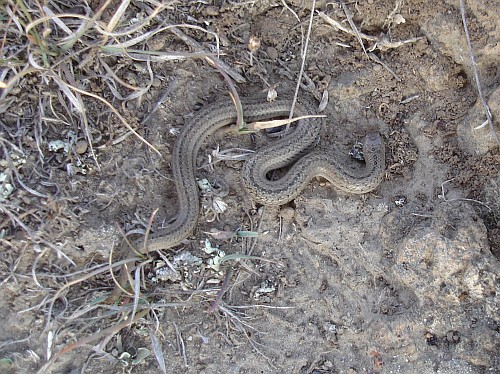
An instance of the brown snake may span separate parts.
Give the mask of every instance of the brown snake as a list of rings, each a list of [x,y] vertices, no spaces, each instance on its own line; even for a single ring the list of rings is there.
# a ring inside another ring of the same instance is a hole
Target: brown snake
[[[363,169],[355,170],[338,162],[333,155],[323,151],[307,152],[318,143],[323,121],[317,117],[302,120],[292,133],[260,149],[247,160],[242,170],[242,178],[247,191],[254,200],[265,205],[282,205],[294,199],[311,180],[314,176],[321,176],[328,180],[337,188],[348,193],[360,194],[368,192],[376,188],[382,180],[385,169],[385,152],[384,145],[378,133],[368,133],[365,139],[363,149],[366,165]],[[151,251],[169,249],[179,244],[195,230],[199,214],[199,193],[195,177],[197,153],[207,137],[219,129],[236,122],[236,111],[232,102],[228,100],[208,105],[201,109],[188,124],[184,126],[178,137],[173,149],[171,164],[177,192],[179,208],[176,220],[166,227],[150,235],[145,249],[142,242],[137,243],[140,253],[146,253]],[[250,122],[266,120],[278,117],[287,117],[291,107],[291,100],[278,100],[271,103],[252,100],[243,100],[243,106],[245,121]],[[294,163],[284,177],[274,181],[267,180],[266,174],[271,171]],[[296,115],[310,114],[314,112],[309,106],[298,104],[296,108]]]

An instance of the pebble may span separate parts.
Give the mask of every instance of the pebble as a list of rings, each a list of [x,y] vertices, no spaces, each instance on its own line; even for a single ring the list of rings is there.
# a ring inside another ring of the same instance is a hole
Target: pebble
[[[88,147],[88,145],[86,141],[84,140],[79,140],[75,145],[75,149],[78,155],[79,154],[83,154],[87,151]]]
[[[278,52],[277,52],[276,48],[272,47],[267,47],[266,50],[266,52],[270,59],[274,61],[275,60],[277,60],[278,56]]]
[[[292,220],[295,214],[295,210],[291,207],[288,206],[286,207],[281,208],[279,215],[279,216],[285,220]]]
[[[213,6],[210,6],[205,9],[205,14],[208,16],[215,16],[219,15],[219,12],[217,8]]]
[[[162,83],[160,79],[156,78],[155,77],[152,83],[152,85],[154,88],[158,88],[162,86]]]

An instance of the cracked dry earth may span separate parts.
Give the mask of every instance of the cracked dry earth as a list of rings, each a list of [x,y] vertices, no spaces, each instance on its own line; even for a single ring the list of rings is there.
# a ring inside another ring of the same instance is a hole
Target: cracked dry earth
[[[180,260],[179,276],[147,281],[143,293],[150,303],[178,305],[156,307],[154,317],[122,330],[94,352],[95,342],[67,353],[48,369],[55,373],[160,373],[149,332],[156,336],[169,373],[500,373],[499,259],[500,255],[500,152],[486,129],[473,130],[487,119],[478,97],[457,1],[402,1],[396,13],[406,22],[386,22],[398,1],[364,1],[346,3],[361,33],[397,41],[422,38],[384,51],[372,51],[383,65],[365,56],[355,37],[329,26],[319,15],[314,16],[305,72],[314,84],[313,93],[300,92],[320,99],[327,91],[329,100],[323,113],[329,118],[319,147],[334,148],[343,162],[352,163],[347,153],[369,128],[377,128],[385,140],[387,171],[383,183],[373,192],[359,197],[336,191],[322,179],[314,180],[296,200],[281,209],[255,206],[244,193],[239,178],[242,161],[226,161],[200,168],[199,176],[228,192],[221,199],[228,208],[215,219],[205,211],[194,234],[174,252],[163,253],[172,262],[175,255],[190,254],[200,260]],[[59,289],[66,280],[48,275],[63,275],[106,262],[125,231],[144,229],[152,212],[158,208],[152,228],[159,228],[176,214],[176,197],[169,161],[176,133],[199,107],[227,95],[227,86],[219,73],[200,60],[154,63],[155,84],[143,102],[114,103],[163,156],[159,157],[133,136],[113,142],[126,132],[98,103],[89,102],[89,113],[97,127],[91,129],[100,170],[95,166],[88,150],[81,153],[89,172],[70,176],[58,165],[64,157],[58,153],[45,161],[54,168],[49,180],[57,189],[42,184],[32,156],[18,171],[30,177],[30,186],[47,195],[45,223],[33,228],[45,233],[75,265],[43,243],[33,244],[23,230],[7,225],[1,252],[2,293],[0,339],[2,372],[34,373],[46,362],[48,333],[56,333],[52,352],[118,322],[99,307],[79,319],[72,319],[80,308],[86,308],[115,285],[107,272],[70,288],[54,306],[52,321],[46,329],[47,308],[35,309],[50,289]],[[237,84],[241,95],[266,95],[267,87],[275,87],[279,97],[292,96],[300,66],[301,31],[296,18],[281,2],[262,1],[240,6],[228,1],[178,3],[165,17],[169,23],[194,23],[220,34],[225,62],[245,76],[247,83]],[[500,113],[500,15],[497,1],[467,1],[466,13],[484,92],[497,126]],[[214,149],[256,148],[273,140],[264,135],[248,136],[221,134],[208,140],[197,157],[198,166],[206,166]],[[263,259],[234,261],[216,271],[207,262],[215,256],[204,252],[207,241],[227,254],[249,252]],[[149,75],[143,64],[110,57],[108,64],[123,64],[122,78],[140,85]],[[147,42],[149,50],[187,50],[179,39],[170,33],[160,33]],[[317,10],[348,26],[341,4],[317,1]],[[307,28],[311,1],[287,3]],[[220,309],[208,311],[231,266],[232,272]],[[259,238],[226,239],[222,233],[238,230],[259,231]],[[144,126],[138,125],[168,88],[170,95]],[[246,41],[255,34],[262,43],[250,62]],[[183,30],[207,48],[214,42],[206,33]],[[65,136],[68,130],[50,126],[43,136],[49,141]],[[19,189],[11,196],[29,209],[33,197]],[[36,146],[28,129],[22,148],[34,153]],[[150,349],[149,357],[132,362],[140,348]],[[144,10],[132,1],[130,12],[138,15]],[[9,127],[16,125],[16,115],[3,119]],[[204,207],[212,205],[213,196],[203,197]],[[30,274],[38,272],[37,284]]]

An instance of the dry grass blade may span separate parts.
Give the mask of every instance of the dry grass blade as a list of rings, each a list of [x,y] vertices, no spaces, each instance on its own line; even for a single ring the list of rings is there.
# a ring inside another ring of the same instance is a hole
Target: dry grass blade
[[[173,325],[175,329],[178,345],[178,349],[183,358],[184,361],[184,365],[187,369],[188,366],[187,357],[184,340],[183,341],[182,335],[179,331],[177,326],[174,322]]]
[[[163,351],[160,340],[158,338],[154,333],[151,328],[148,328],[149,333],[154,354],[162,372],[166,374],[167,372],[166,367],[165,358],[163,354]]]
[[[170,95],[171,92],[177,83],[177,77],[175,77],[168,85],[160,97],[155,103],[147,115],[141,122],[141,124],[145,124],[151,119],[153,115],[160,107],[163,102],[165,102]]]
[[[312,28],[313,18],[315,12],[315,8],[316,0],[313,0],[311,7],[310,16],[307,33],[305,38],[302,42],[301,65],[300,71],[298,76],[295,90],[291,108],[289,115],[289,119],[292,119],[294,112],[295,107],[297,100],[299,91],[304,73],[305,66],[310,38]],[[289,128],[289,125],[287,125],[287,132]]]
[[[67,283],[57,291],[55,295],[51,298],[45,301],[45,304],[50,303],[47,319],[46,326],[47,328],[51,320],[51,317],[53,306],[55,302],[61,295],[65,290],[72,286],[82,282],[97,275],[108,272],[110,268],[115,267],[119,267],[127,263],[139,261],[139,258],[129,258],[115,263],[110,266],[106,266],[102,267],[74,280]]]
[[[78,32],[74,33],[72,37],[66,41],[66,43],[61,47],[62,51],[67,51],[71,49],[77,41],[79,41],[84,34],[92,27],[96,24],[97,20],[99,20],[106,9],[114,0],[106,0],[104,4],[99,8],[95,15],[78,30]]]
[[[411,38],[406,40],[400,41],[390,41],[390,40],[386,38],[382,38],[376,42],[373,46],[369,48],[369,51],[373,51],[377,49],[383,52],[388,50],[398,48],[403,45],[416,42],[422,40],[427,39],[424,37],[414,37],[416,38]]]
[[[135,33],[140,32],[146,27],[156,18],[157,18],[159,13],[168,8],[172,6],[173,1],[172,3],[161,4],[157,4],[156,8],[145,18],[140,22],[134,24],[122,31],[113,31],[114,29],[110,31],[107,29],[102,29],[99,24],[96,24],[96,29],[97,27],[98,32],[108,37],[117,38],[119,37],[131,35]]]
[[[146,230],[144,237],[143,246],[140,251],[140,253],[143,253],[143,251],[146,251],[148,239],[151,231],[151,229],[153,226],[154,219],[159,210],[158,208],[154,210],[150,216]]]
[[[299,25],[301,34],[301,40],[303,41],[305,38],[304,33],[304,29],[301,21],[300,18],[297,14],[293,9],[289,7],[285,0],[281,0],[281,4],[290,12],[297,21]],[[303,51],[304,45],[302,41],[301,46],[301,54],[303,54],[304,50]],[[311,11],[313,14],[314,12],[314,4]]]
[[[76,14],[68,13],[59,14],[55,14],[48,8],[44,6],[42,9],[49,15],[41,17],[29,23],[26,27],[25,33],[28,34],[33,31],[39,25],[47,22],[48,21],[53,21],[58,26],[66,33],[70,36],[74,37],[75,33],[70,29],[66,25],[61,19],[68,18],[77,19],[85,21],[91,21],[88,17]]]
[[[151,144],[133,129],[118,111],[106,100],[97,95],[85,91],[73,86],[69,85],[67,86],[75,91],[80,93],[94,98],[100,101],[110,108],[112,111],[118,118],[122,124],[126,127],[139,139],[144,143],[152,150],[160,156],[162,154]]]
[[[47,372],[54,363],[61,357],[65,354],[77,348],[82,347],[100,339],[104,338],[110,335],[114,335],[124,328],[125,328],[135,323],[149,313],[149,309],[146,309],[139,312],[133,319],[124,321],[108,328],[102,330],[96,333],[85,338],[81,339],[74,343],[68,344],[53,356],[38,372],[39,374]]]
[[[334,28],[349,34],[353,36],[357,35],[351,30],[347,28],[340,23],[330,17],[324,13],[322,12],[317,12],[321,19],[322,19]],[[373,41],[378,41],[378,38],[368,35],[362,33],[358,33],[359,37],[360,37],[366,40]]]
[[[114,248],[112,248],[110,252],[109,259],[109,266],[110,274],[112,278],[115,285],[115,290],[117,291],[114,291],[112,296],[112,300],[116,299],[118,294],[119,290],[125,294],[129,296],[133,296],[133,294],[129,292],[123,287],[122,286],[121,282],[117,279],[113,271],[112,263],[113,253]],[[124,240],[129,247],[129,248],[133,248],[132,244],[129,242],[128,238],[124,235],[123,234]],[[128,275],[128,269],[126,264],[124,264],[122,270],[123,268],[122,272],[126,271]],[[122,279],[123,277],[123,272],[122,274]]]
[[[359,32],[352,18],[352,14],[346,6],[343,0],[339,0],[343,10],[345,14],[349,24],[350,25],[353,32],[362,48],[365,55],[367,54],[363,41]]]
[[[0,95],[0,100],[3,102],[6,98],[6,97],[10,92],[23,77],[30,74],[37,73],[39,72],[39,69],[32,67],[25,67],[22,71],[18,72],[17,72],[5,82],[6,87],[2,93]]]
[[[133,46],[151,38],[155,35],[163,31],[170,29],[175,26],[164,26],[166,27],[161,27],[155,30],[142,33],[138,36],[123,42],[114,44],[109,44],[104,47],[103,46],[104,50],[109,50],[110,48],[121,49],[125,49]]]
[[[120,4],[116,9],[113,15],[107,25],[106,29],[108,32],[112,32],[115,28],[124,15],[127,9],[130,4],[130,0],[123,0]]]
[[[248,328],[257,332],[257,333],[261,333],[259,331],[248,323],[243,320],[249,318],[245,314],[236,312],[231,310],[227,307],[222,304],[219,308],[228,318],[237,331],[240,331],[245,337],[254,350],[256,352],[268,361],[268,363],[273,369],[277,369],[272,363],[272,361],[257,347],[257,343],[251,338],[254,334],[250,334],[247,330]]]
[[[244,77],[221,60],[216,57],[210,57],[211,62],[207,60],[209,64],[215,62],[217,66],[221,69],[233,79],[238,83],[243,83],[247,81]],[[170,29],[173,34],[180,38],[188,45],[192,48],[197,51],[203,51],[202,45],[195,40],[186,35],[179,29],[179,28],[175,27]],[[219,49],[217,43],[217,52]]]
[[[247,125],[243,132],[253,132],[258,131],[264,129],[274,128],[290,124],[304,119],[313,118],[326,118],[326,115],[305,115],[303,116],[295,117],[295,118],[279,120],[261,121],[254,122]]]
[[[37,35],[36,27],[49,21],[52,21],[68,35],[68,36],[57,41],[56,40],[50,41],[54,44],[53,47],[60,46],[60,50],[56,49],[61,55],[65,52],[70,51],[73,47],[74,43],[90,29],[89,24],[92,24],[92,20],[85,16],[74,14],[55,14],[44,6],[43,8],[50,15],[41,17],[29,23],[26,28],[26,34],[33,33],[31,34]],[[66,18],[83,21],[76,32],[69,29],[63,21],[64,18]],[[44,67],[50,67],[49,58],[44,58]],[[38,69],[43,70],[42,67],[35,64],[33,60],[30,60],[31,64]],[[73,51],[74,54],[79,52]],[[56,65],[52,65],[53,68]],[[40,44],[41,42],[35,43]]]
[[[116,46],[105,46],[100,49],[105,52],[111,55],[115,55],[124,57],[128,57],[134,60],[139,61],[146,61],[159,62],[179,60],[190,58],[204,58],[214,55],[210,53],[200,52],[195,52],[191,53],[187,52],[165,52],[151,51],[133,50]]]
[[[475,127],[474,126],[474,130],[479,130],[484,128],[489,125],[489,120],[484,121],[482,124],[481,124]]]
[[[73,31],[67,27],[65,23],[60,19],[61,15],[56,16],[56,14],[48,7],[44,5],[43,7],[42,5],[42,9],[57,25],[62,30],[67,34],[72,36],[73,32]],[[66,16],[71,17],[71,14]]]
[[[224,69],[221,66],[218,61],[218,60],[206,57],[206,61],[213,67],[216,68],[223,77],[227,84],[230,90],[230,95],[236,108],[237,116],[236,126],[240,131],[245,129],[245,125],[243,109],[241,101],[238,93],[231,79]]]
[[[141,292],[140,294],[141,272],[141,266],[137,266],[134,273],[134,298],[133,309],[131,319],[134,319],[134,317],[138,308]]]
[[[84,105],[82,100],[80,96],[78,94],[78,97],[71,91],[69,85],[61,79],[58,75],[54,73],[55,74],[51,74],[51,78],[55,81],[60,88],[61,90],[70,101],[75,109],[80,113],[83,114],[85,111]]]
[[[231,278],[233,272],[233,268],[229,268],[224,277],[223,282],[219,291],[215,299],[210,306],[209,311],[207,312],[212,313],[219,308],[222,301],[223,296],[227,290],[228,288],[229,283],[229,279]]]
[[[371,52],[368,55],[372,60],[378,63],[386,69],[398,82],[402,81],[400,77],[386,64],[382,61],[380,59],[377,55]]]
[[[236,260],[245,260],[249,259],[252,260],[256,260],[268,262],[276,264],[280,266],[284,266],[280,262],[263,257],[259,256],[248,255],[239,253],[235,253],[227,255],[224,256],[219,260],[221,264],[227,261]]]
[[[416,42],[425,39],[425,37],[416,37],[401,41],[391,41],[385,37],[375,37],[359,32],[353,22],[351,26],[352,30],[345,27],[343,25],[322,12],[318,12],[318,15],[328,24],[336,29],[346,33],[350,35],[355,36],[363,48],[363,51],[366,53],[362,40],[366,40],[374,42],[374,44],[367,51],[372,52],[377,49],[381,51],[386,51],[390,49],[394,49],[406,44]]]
[[[115,98],[122,101],[129,101],[137,99],[141,99],[151,88],[154,80],[154,75],[151,67],[151,63],[147,61],[146,65],[149,75],[149,80],[147,84],[143,87],[136,87],[132,86],[125,82],[115,74],[107,64],[101,59],[98,59],[102,62],[105,69],[112,78],[105,76],[103,78]],[[133,92],[126,96],[122,96],[116,87],[116,82],[117,82],[128,89],[132,90]]]
[[[128,83],[119,77],[111,68],[107,63],[105,59],[99,58],[99,62],[110,76],[110,77],[105,76],[106,80],[116,81],[118,83],[122,86],[133,91],[139,91],[143,90],[139,87],[136,87]]]
[[[452,182],[455,178],[453,178],[443,182],[441,185],[441,194],[438,194],[438,198],[441,199],[447,203],[462,201],[473,202],[481,205],[489,210],[490,212],[493,211],[488,205],[478,200],[466,198],[461,198],[447,199],[446,196],[445,187],[444,189],[445,184]]]
[[[178,30],[179,27],[189,28],[198,30],[214,36],[216,40],[217,50],[218,52],[220,43],[219,38],[217,34],[204,29],[198,26],[186,24],[182,24],[180,25],[171,25],[159,27],[154,30],[142,33],[138,36],[127,40],[127,41],[115,44],[110,44],[106,46],[109,47],[122,48],[122,49],[130,47],[149,39],[155,35],[161,32],[168,30]],[[201,48],[198,50],[202,50]]]
[[[217,149],[212,151],[212,155],[218,160],[225,161],[229,161],[246,160],[249,156],[255,152],[254,150],[239,148],[231,148],[223,150],[219,150],[218,146]]]
[[[0,211],[8,215],[11,220],[14,224],[14,226],[18,225],[29,235],[31,240],[35,243],[41,243],[52,249],[56,251],[58,255],[67,260],[71,265],[76,266],[76,265],[61,249],[50,242],[38,236],[38,234],[21,221],[18,216],[9,209],[8,205],[4,204],[5,203],[0,202]]]

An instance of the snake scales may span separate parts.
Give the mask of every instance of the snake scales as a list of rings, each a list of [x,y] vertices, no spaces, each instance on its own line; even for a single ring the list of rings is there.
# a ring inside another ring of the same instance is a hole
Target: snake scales
[[[294,199],[309,182],[316,176],[324,177],[340,190],[350,193],[359,194],[368,192],[376,188],[382,180],[385,168],[384,145],[378,133],[368,133],[365,139],[363,149],[366,165],[362,170],[355,170],[338,162],[332,155],[324,151],[309,151],[318,143],[323,121],[318,118],[302,119],[291,134],[260,149],[247,160],[242,170],[242,178],[247,191],[254,200],[265,205],[281,205]],[[179,244],[193,232],[197,224],[199,213],[199,193],[195,178],[196,156],[204,140],[216,130],[236,122],[236,111],[232,102],[228,100],[208,105],[201,109],[189,123],[184,126],[178,137],[173,149],[171,164],[177,192],[179,209],[176,220],[168,226],[150,235],[146,248],[142,248],[144,243],[137,243],[141,253],[171,248]],[[253,122],[288,116],[291,106],[291,100],[278,100],[271,103],[246,100],[242,102],[246,122]],[[278,180],[272,181],[266,178],[267,172],[292,164],[287,174]],[[314,112],[308,105],[298,104],[296,108],[296,115],[310,114]]]

